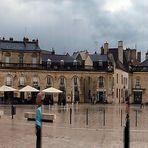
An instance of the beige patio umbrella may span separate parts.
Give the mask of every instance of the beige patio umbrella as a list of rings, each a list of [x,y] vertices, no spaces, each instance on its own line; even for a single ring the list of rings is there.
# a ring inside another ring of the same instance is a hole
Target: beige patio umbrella
[[[53,87],[48,87],[50,88],[47,88],[43,90],[42,91],[42,92],[49,93],[62,93],[62,91]]]
[[[3,92],[4,92],[17,91],[17,89],[4,85],[0,87],[0,91]]]
[[[39,90],[35,88],[28,85],[19,90],[19,92],[39,92]]]

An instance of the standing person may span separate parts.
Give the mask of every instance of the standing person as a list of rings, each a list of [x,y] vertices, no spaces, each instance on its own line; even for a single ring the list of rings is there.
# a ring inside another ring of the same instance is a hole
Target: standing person
[[[36,118],[35,122],[36,130],[36,137],[37,135],[36,140],[36,148],[41,148],[41,135],[42,123],[42,119],[41,121],[42,117],[42,110],[41,105],[42,107],[43,94],[39,93],[38,92],[36,99],[37,108],[36,111]]]

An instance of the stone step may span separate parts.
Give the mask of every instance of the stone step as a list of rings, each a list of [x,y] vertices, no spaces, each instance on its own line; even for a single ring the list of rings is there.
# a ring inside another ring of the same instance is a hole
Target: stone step
[[[56,119],[56,115],[54,114],[46,113],[42,113],[42,121],[47,122],[54,122],[52,121]],[[25,112],[24,115],[24,117],[28,119],[29,120],[35,120],[36,113],[34,112]]]

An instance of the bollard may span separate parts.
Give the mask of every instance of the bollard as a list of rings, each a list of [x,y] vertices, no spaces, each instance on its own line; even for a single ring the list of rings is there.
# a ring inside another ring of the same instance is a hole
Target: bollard
[[[135,118],[136,120],[135,125],[137,128],[137,117],[138,111],[136,109],[136,111],[135,114],[136,112]]]
[[[16,115],[16,107],[12,105],[11,106],[11,112],[12,118],[13,120],[13,115]]]
[[[70,107],[70,125],[72,122],[72,118],[71,120],[72,114],[72,109]]]
[[[86,125],[88,125],[88,107],[86,110]]]
[[[12,118],[13,120],[13,117],[14,113],[13,115],[14,109],[12,104],[11,107],[11,112]]]
[[[104,119],[103,122],[104,120],[103,124],[105,127],[105,109],[103,111],[104,115]]]
[[[121,110],[121,128],[122,126],[122,108]]]

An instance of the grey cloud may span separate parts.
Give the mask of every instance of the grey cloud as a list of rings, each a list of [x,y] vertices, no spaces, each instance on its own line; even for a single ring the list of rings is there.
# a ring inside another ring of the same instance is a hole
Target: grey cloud
[[[147,1],[132,0],[132,5],[131,9],[119,11],[112,13],[103,9],[104,3],[108,0],[103,1],[93,0],[32,0],[13,0],[12,6],[7,4],[9,0],[5,0],[4,2],[1,2],[0,9],[0,13],[1,25],[0,29],[1,35],[6,37],[13,36],[17,39],[22,39],[25,34],[30,38],[39,38],[39,41],[42,48],[47,49],[55,48],[57,52],[63,53],[67,51],[67,50],[72,53],[74,50],[87,49],[92,53],[96,48],[95,42],[97,41],[99,45],[97,46],[101,47],[104,42],[107,41],[109,42],[111,47],[116,45],[118,40],[122,40],[128,45],[132,45],[137,44],[139,49],[146,51],[147,45],[147,40],[148,33],[147,29],[148,21],[147,16],[145,11],[148,5]],[[6,14],[5,10],[9,10]]]

